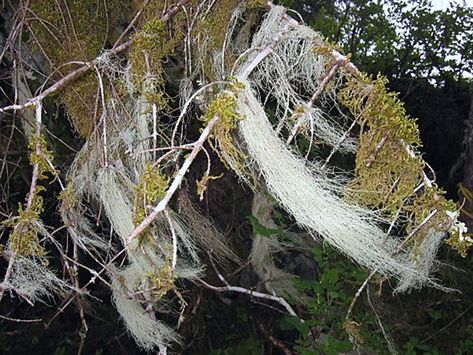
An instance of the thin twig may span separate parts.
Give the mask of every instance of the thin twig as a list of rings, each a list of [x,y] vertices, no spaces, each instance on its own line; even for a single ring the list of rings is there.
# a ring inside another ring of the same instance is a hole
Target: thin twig
[[[306,102],[305,107],[307,110],[311,109],[322,93],[325,89],[329,82],[335,74],[339,67],[347,63],[347,60],[337,60],[333,66],[332,66],[328,72],[322,79],[317,89],[309,101]],[[286,143],[289,145],[298,133],[304,122],[305,114],[301,114],[296,123],[291,131]],[[297,114],[296,112],[293,116]]]
[[[2,315],[0,315],[0,318],[6,320],[14,322],[23,323],[37,323],[42,321],[42,319],[25,319],[13,318]]]
[[[225,286],[219,287],[211,285],[199,278],[199,282],[206,287],[214,291],[219,292],[235,292],[250,295],[248,296],[255,297],[270,300],[278,303],[286,309],[287,313],[294,317],[298,317],[294,310],[285,299],[281,297],[255,291],[250,290],[242,287],[236,286]]]

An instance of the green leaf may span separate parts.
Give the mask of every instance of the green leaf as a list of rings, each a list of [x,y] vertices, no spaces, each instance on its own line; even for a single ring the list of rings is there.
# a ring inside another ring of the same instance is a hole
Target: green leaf
[[[251,215],[250,214],[249,218],[253,228],[253,232],[255,235],[259,235],[265,237],[269,237],[273,235],[279,235],[283,233],[284,233],[284,229],[281,228],[275,229],[268,228],[262,225],[255,216]]]

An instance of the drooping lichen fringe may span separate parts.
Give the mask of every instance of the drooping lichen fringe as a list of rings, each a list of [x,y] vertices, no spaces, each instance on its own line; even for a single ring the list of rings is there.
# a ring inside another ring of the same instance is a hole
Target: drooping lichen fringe
[[[418,272],[409,264],[404,253],[393,255],[395,250],[399,247],[399,242],[385,234],[378,224],[382,220],[371,211],[357,205],[349,203],[337,196],[336,192],[332,190],[330,183],[313,175],[302,158],[298,158],[277,136],[267,117],[261,104],[254,95],[248,82],[247,88],[238,95],[238,106],[240,114],[246,118],[239,123],[240,131],[246,144],[246,148],[264,176],[269,190],[287,211],[291,213],[300,225],[320,235],[328,242],[358,263],[372,270],[376,269],[382,274],[400,279],[409,278],[419,279],[422,283],[429,282],[428,278]]]
[[[348,107],[352,116],[349,130],[357,124],[361,126],[361,137],[357,149],[357,167],[355,179],[341,192],[347,180],[342,176],[324,174],[324,184],[337,196],[348,193],[355,211],[359,203],[364,205],[365,221],[378,229],[372,236],[376,243],[393,243],[384,251],[406,268],[396,275],[401,281],[399,290],[406,290],[410,287],[420,287],[423,283],[436,284],[428,277],[430,268],[434,263],[434,245],[439,245],[440,237],[448,231],[453,236],[448,240],[460,240],[464,229],[454,218],[455,205],[443,197],[443,192],[427,178],[423,170],[424,162],[414,149],[419,146],[416,123],[407,117],[403,108],[394,94],[387,92],[383,79],[371,80],[332,47],[321,40],[318,34],[287,16],[283,7],[273,6],[254,37],[252,45],[238,61],[234,73],[242,80],[248,76],[250,80],[247,85],[255,88],[252,96],[261,106],[270,99],[277,102],[276,112],[271,112],[271,122],[278,134],[285,127],[291,132],[300,124],[309,142],[309,151],[304,155],[308,156],[315,140],[332,147],[332,151],[322,167],[313,166],[311,170],[320,173],[327,169],[327,163],[335,151],[346,152],[353,151],[355,141],[350,137],[343,121],[347,118],[342,106]],[[403,243],[390,236],[382,236],[380,225],[385,224],[407,224],[407,236]],[[393,184],[391,171],[394,164],[399,178]],[[379,202],[373,203],[366,200],[365,196],[379,196]],[[250,155],[264,175],[264,170],[248,147]],[[354,188],[361,178],[368,184],[360,189]],[[386,179],[379,179],[372,173],[375,167]],[[398,152],[408,167],[397,161]],[[381,223],[377,216],[384,216],[388,219]],[[307,100],[307,93],[313,93],[311,99]],[[361,149],[370,144],[375,148]],[[379,181],[380,188],[371,186]],[[244,118],[240,129],[249,118]],[[425,219],[435,211],[433,218]],[[259,99],[261,92],[267,96]],[[252,166],[251,159],[246,165]],[[340,198],[339,203],[346,203]]]

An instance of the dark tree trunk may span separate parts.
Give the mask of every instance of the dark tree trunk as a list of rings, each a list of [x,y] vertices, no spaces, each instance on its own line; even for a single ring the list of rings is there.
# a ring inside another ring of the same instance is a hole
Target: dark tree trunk
[[[473,84],[470,87],[470,98],[471,96],[469,116],[466,123],[467,127],[467,135],[466,139],[467,145],[467,152],[464,165],[463,186],[466,190],[463,194],[465,199],[464,204],[462,211],[465,211],[462,214],[463,219],[467,226],[469,231],[473,231],[473,200],[467,196],[473,194]]]

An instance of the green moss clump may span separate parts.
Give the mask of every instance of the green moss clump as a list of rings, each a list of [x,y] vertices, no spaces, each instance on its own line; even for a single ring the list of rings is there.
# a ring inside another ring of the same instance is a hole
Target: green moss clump
[[[38,179],[41,180],[48,177],[44,173],[49,173],[52,175],[57,175],[58,171],[51,165],[54,158],[52,153],[47,147],[46,137],[42,134],[38,137],[32,135],[29,143],[30,155],[30,164],[34,166],[34,165],[38,164],[39,174]],[[38,144],[40,153],[38,154],[36,150]]]
[[[60,212],[62,216],[66,215],[71,209],[75,209],[78,205],[79,203],[79,199],[77,196],[73,186],[71,182],[69,181],[66,186],[64,190],[60,192],[59,196],[60,206]]]
[[[224,91],[217,95],[217,96],[210,104],[206,113],[203,117],[203,121],[207,123],[215,117],[219,117],[220,118],[210,134],[210,138],[214,138],[216,145],[211,146],[219,156],[222,162],[226,164],[226,156],[232,160],[240,167],[244,166],[243,161],[245,157],[241,151],[235,146],[233,141],[232,132],[237,126],[237,122],[244,118],[237,112],[237,100],[234,93],[229,91]]]
[[[40,215],[43,211],[43,197],[39,194],[46,189],[42,185],[37,184],[34,190],[30,192],[27,199],[31,203],[25,203],[25,207],[19,205],[18,212],[18,216],[2,222],[2,224],[13,229],[9,238],[9,244],[12,251],[16,254],[28,257],[34,256],[40,258],[46,263],[45,257],[46,253],[45,249],[40,243],[38,232],[38,227]],[[52,166],[53,156],[52,152],[48,150],[45,136],[41,133],[39,137],[32,135],[29,143],[30,155],[30,164],[38,167],[38,182],[47,178],[46,173],[57,175],[58,171]]]
[[[165,81],[165,76],[163,65],[169,56],[172,56],[175,52],[176,47],[180,45],[184,36],[186,23],[185,14],[179,13],[173,16],[173,20],[166,23],[160,20],[166,9],[176,4],[175,1],[168,2],[156,1],[151,1],[143,8],[142,2],[138,1],[134,1],[133,6],[136,11],[142,11],[138,24],[139,31],[135,34],[130,54],[130,60],[133,76],[133,80],[139,94],[143,96],[148,103],[156,105],[158,109],[162,110],[167,108],[169,99],[164,89]],[[191,1],[187,6],[193,7],[195,1]]]
[[[251,9],[260,8],[267,8],[268,6],[268,2],[265,0],[248,0],[243,4],[247,7]]]
[[[146,91],[153,91],[152,86],[158,87],[164,84],[162,64],[164,57],[172,52],[172,46],[166,41],[165,24],[158,19],[154,19],[146,23],[142,29],[135,35],[130,56],[131,65],[134,76],[135,85],[141,90]],[[149,88],[142,86],[149,85]]]
[[[395,93],[388,93],[385,87],[387,79],[381,76],[374,80],[362,74],[361,77],[351,77],[338,95],[340,102],[347,107],[360,124],[361,130],[356,160],[355,179],[350,187],[355,193],[358,200],[367,205],[383,209],[393,215],[403,206],[407,198],[411,196],[414,190],[421,183],[424,166],[423,160],[419,157],[410,155],[406,150],[406,146],[417,147],[421,144],[416,123],[406,115],[405,109]]]
[[[135,197],[133,223],[138,226],[147,216],[147,209],[149,205],[153,205],[165,196],[169,183],[169,178],[161,173],[159,166],[154,168],[149,162],[146,166],[138,184],[135,189]],[[145,236],[150,233],[145,231],[142,235]]]
[[[109,38],[113,37],[113,29],[120,28],[119,24],[127,10],[126,4],[117,1],[73,0],[44,0],[42,1],[32,1],[30,5],[31,11],[36,15],[32,17],[31,27],[34,34],[33,47],[45,56],[49,64],[53,79],[59,79],[76,69],[77,65],[67,64],[73,61],[89,61],[97,57],[102,51]],[[73,125],[80,135],[86,138],[93,132],[97,119],[100,115],[100,109],[96,110],[97,94],[97,81],[93,72],[81,77],[60,91],[58,96],[59,102],[63,104]]]
[[[43,200],[41,196],[35,195],[33,202],[33,206],[31,208],[24,210],[21,205],[19,207],[18,216],[14,219],[3,222],[5,226],[14,228],[9,238],[9,244],[12,251],[16,254],[28,257],[32,256],[44,259],[46,252],[44,248],[40,243],[37,228],[35,224],[37,223],[41,212],[43,211]],[[37,193],[44,189],[40,185],[37,189]]]
[[[405,217],[408,222],[406,232],[411,236],[409,241],[414,259],[419,255],[420,247],[431,230],[442,232],[451,231],[454,221],[448,216],[456,210],[455,203],[445,198],[445,192],[435,185],[417,189],[421,184],[425,184],[423,173],[425,164],[421,157],[407,150],[421,147],[419,131],[415,121],[407,116],[405,109],[395,93],[388,92],[386,88],[387,79],[381,76],[376,79],[361,74],[356,76],[350,76],[345,85],[338,94],[339,101],[348,109],[361,126],[358,149],[356,159],[355,178],[350,185],[350,198],[368,206],[383,210],[388,216],[393,217],[398,214]],[[450,239],[452,245],[455,239]],[[435,210],[436,212],[428,218]]]
[[[176,277],[171,265],[171,259],[168,257],[162,267],[157,268],[157,270],[153,272],[149,272],[145,274],[145,276],[151,296],[152,296],[155,302],[157,302],[163,298],[167,293],[175,288],[175,283]]]
[[[217,79],[214,74],[213,66],[215,65],[214,60],[215,53],[222,51],[229,23],[231,19],[232,15],[236,8],[242,4],[242,0],[220,0],[215,3],[211,11],[208,12],[205,17],[203,17],[196,23],[195,33],[198,38],[200,43],[206,43],[207,47],[205,53],[194,53],[195,56],[205,56],[203,59],[203,71],[208,80],[213,81]],[[231,53],[227,52],[224,57],[225,61],[224,65],[226,69],[229,69],[234,63],[236,59]]]

